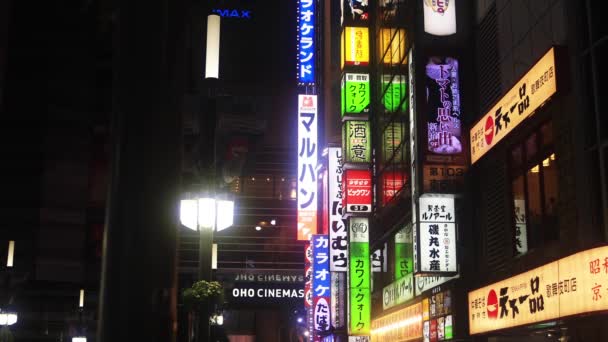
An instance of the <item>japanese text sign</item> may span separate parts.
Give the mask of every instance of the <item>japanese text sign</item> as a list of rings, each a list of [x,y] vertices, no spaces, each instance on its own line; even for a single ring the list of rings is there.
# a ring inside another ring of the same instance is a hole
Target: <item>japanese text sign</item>
[[[383,302],[383,311],[393,307],[406,302],[414,297],[414,278],[412,272],[404,277],[401,278],[383,288],[382,294]]]
[[[372,196],[372,191],[371,170],[359,170],[349,169],[345,171],[344,176],[345,200],[343,205],[347,213],[354,213],[371,212]]]
[[[330,251],[330,271],[347,272],[348,252],[348,233],[346,224],[342,217],[343,213],[342,202],[345,197],[345,192],[343,180],[344,173],[341,148],[337,147],[332,147],[328,149],[328,173],[329,199],[328,203],[329,221]]]
[[[344,122],[343,127],[344,127],[343,136],[343,150],[345,154],[345,163],[371,163],[371,133],[369,121],[349,120]]]
[[[372,332],[371,330],[372,341],[385,342],[402,341],[406,341],[418,339],[422,337],[422,303],[417,303],[398,311],[381,317],[376,319],[372,322]]]
[[[425,196],[419,198],[419,242],[418,240],[420,262],[419,267],[421,273],[452,273],[457,272],[456,243],[456,230],[454,204],[454,200],[453,196]]]
[[[369,74],[365,74],[345,73],[341,83],[341,115],[368,113],[370,104],[370,83]]]
[[[318,235],[312,235],[311,243],[313,250],[313,275],[312,280],[313,302],[313,323],[315,331],[324,331],[329,330],[331,323],[330,314],[331,282],[331,278],[329,270],[329,238],[325,235]]]
[[[387,162],[392,160],[394,163],[398,163],[402,161],[404,156],[403,149],[398,150],[396,149],[400,148],[405,137],[405,126],[403,122],[397,122],[392,122],[387,125],[383,132],[382,143],[382,153],[383,161]]]
[[[382,56],[382,63],[389,65],[399,65],[407,63],[406,54],[406,33],[405,29],[399,28],[380,28],[381,44],[378,45],[379,49],[379,56]]]
[[[445,36],[454,34],[457,32],[456,17],[456,0],[424,0],[424,8],[423,12],[424,18],[424,32],[437,36]]]
[[[470,131],[471,164],[473,164],[513,130],[517,126],[530,116],[551,97],[556,93],[557,89],[555,54],[555,48],[551,49],[498,101],[494,107],[479,120]]]
[[[311,234],[316,233],[317,229],[317,177],[316,173],[318,144],[317,146],[317,99],[316,95],[299,95],[298,102],[298,167],[297,182],[298,186],[297,199],[297,240],[308,240]]]
[[[405,172],[401,170],[397,170],[391,171],[387,170],[383,172],[382,177],[383,204],[386,204],[393,200],[397,194],[401,191],[407,180],[406,177]]]
[[[350,254],[349,271],[349,335],[368,335],[370,331],[371,302],[370,283],[370,272],[369,233],[369,222],[368,218],[362,217],[350,217],[349,222]]]
[[[341,66],[368,66],[370,57],[369,50],[369,31],[367,27],[344,27],[341,37],[342,48],[341,51]]]
[[[384,93],[381,100],[386,111],[391,112],[399,111],[404,113],[407,109],[407,81],[405,75],[382,75],[382,87]]]
[[[452,158],[445,156],[462,155],[463,149],[461,135],[461,110],[458,61],[450,57],[430,57],[426,65],[426,73],[425,84],[427,96],[426,97],[426,109],[427,117],[426,121],[427,131],[427,154],[436,155],[431,160],[452,161]],[[444,156],[441,160],[437,155]],[[427,157],[427,161],[432,158]]]
[[[331,320],[334,328],[339,329],[344,328],[345,324],[345,313],[346,307],[345,302],[346,280],[346,273],[342,272],[331,272]]]
[[[395,248],[394,256],[395,260],[395,279],[400,279],[413,272],[413,241],[412,243],[413,238],[412,225],[408,224],[407,226],[396,233],[394,238]]]
[[[480,289],[469,292],[468,296],[469,314],[469,328],[471,334],[477,334],[494,330],[558,319],[573,315],[608,310],[608,246],[604,246],[577,253]]]
[[[298,80],[300,84],[311,85],[315,83],[315,24],[315,0],[298,0],[297,23],[297,38],[298,42],[297,47]]]
[[[312,290],[312,278],[313,274],[312,265],[313,260],[312,253],[312,247],[310,243],[311,242],[307,242],[305,246],[305,262],[304,279],[305,283],[304,292],[304,302],[307,309],[311,308],[313,303]]]

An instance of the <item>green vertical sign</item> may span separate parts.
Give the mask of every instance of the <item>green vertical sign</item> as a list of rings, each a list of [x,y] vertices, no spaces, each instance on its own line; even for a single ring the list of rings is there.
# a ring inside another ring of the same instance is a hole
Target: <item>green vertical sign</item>
[[[387,162],[393,155],[398,146],[400,145],[404,138],[404,122],[391,122],[385,129],[383,133],[383,161]],[[403,157],[403,153],[399,153],[393,157],[393,162],[402,162]]]
[[[369,74],[362,74],[346,73],[343,77],[341,84],[341,115],[368,113],[370,104],[370,87]]]
[[[392,112],[398,111],[401,112],[406,112],[407,108],[407,103],[408,101],[406,96],[407,90],[407,84],[406,77],[402,75],[396,75],[393,77],[390,75],[382,75],[382,85],[384,92],[382,99],[382,103],[387,111]]]
[[[349,249],[349,335],[369,335],[371,324],[371,302],[370,279],[371,269],[369,247],[369,222],[367,217],[351,217],[349,220],[349,238],[350,242]]]
[[[412,226],[408,224],[406,227],[398,231],[395,236],[395,279],[398,280],[413,272],[413,247]]]
[[[371,163],[371,135],[370,126],[369,121],[349,120],[344,122],[343,127],[343,132],[342,136],[343,140],[343,149],[345,153],[345,158],[344,162],[349,163]]]

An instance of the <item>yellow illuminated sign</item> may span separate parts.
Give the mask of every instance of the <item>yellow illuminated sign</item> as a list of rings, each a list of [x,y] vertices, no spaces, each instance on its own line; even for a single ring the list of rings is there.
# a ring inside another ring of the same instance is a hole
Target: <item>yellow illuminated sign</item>
[[[469,317],[469,328],[470,334],[478,334],[518,326],[539,323],[545,321],[559,319],[574,315],[608,310],[608,246],[604,246],[577,253],[505,280],[468,293]]]
[[[386,64],[393,65],[406,64],[407,60],[406,55],[406,36],[405,29],[389,28],[382,28],[380,32],[381,42],[379,45],[379,56],[381,56],[383,63]]]
[[[364,66],[369,64],[369,31],[367,27],[345,27],[342,33],[341,40],[341,64],[342,68],[346,65],[360,65]]]
[[[555,57],[555,49],[551,48],[514,87],[510,89],[502,99],[474,125],[470,132],[471,163],[473,164],[513,130],[517,126],[530,116],[552,96],[557,92]]]
[[[372,321],[371,339],[375,342],[383,342],[406,341],[422,338],[422,305],[420,302],[411,306],[410,306],[393,313],[383,316]]]

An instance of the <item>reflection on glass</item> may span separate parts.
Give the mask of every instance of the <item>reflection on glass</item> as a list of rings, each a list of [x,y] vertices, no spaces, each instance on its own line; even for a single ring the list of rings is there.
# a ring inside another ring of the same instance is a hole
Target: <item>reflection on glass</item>
[[[555,154],[550,154],[552,155],[543,161],[543,177],[544,189],[543,189],[545,198],[544,205],[544,210],[546,219],[544,226],[544,238],[547,240],[554,240],[559,238],[559,232],[557,224],[557,211],[558,187],[557,164],[555,160]]]
[[[515,249],[518,254],[524,254],[528,251],[527,230],[526,224],[525,205],[524,180],[523,176],[518,176],[512,183],[512,188],[514,203],[514,217],[515,225],[514,238]]]
[[[540,237],[540,230],[542,219],[542,212],[540,192],[540,172],[539,174],[540,167],[539,165],[535,165],[526,172],[528,208],[528,217],[527,224],[533,234],[532,238],[534,242],[538,242]]]

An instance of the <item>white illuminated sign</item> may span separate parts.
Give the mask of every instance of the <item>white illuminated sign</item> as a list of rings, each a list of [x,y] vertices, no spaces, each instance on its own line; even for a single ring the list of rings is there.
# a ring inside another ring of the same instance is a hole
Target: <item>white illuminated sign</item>
[[[447,195],[433,195],[419,198],[419,241],[420,273],[434,273],[457,272],[456,245],[456,230],[454,204],[454,200],[453,196]]]
[[[328,149],[328,171],[329,201],[328,201],[330,248],[330,271],[347,272],[348,268],[348,229],[346,224],[342,217],[343,211],[342,204],[342,200],[344,196],[344,186],[342,180],[344,170],[343,167],[342,148],[338,147],[332,147]]]
[[[426,33],[438,36],[445,36],[454,34],[457,32],[456,21],[456,0],[424,0],[424,29]]]
[[[317,153],[318,149],[317,140],[317,95],[299,95],[298,100],[298,160],[297,181],[298,185],[297,198],[297,240],[309,240],[311,235],[317,232]]]

